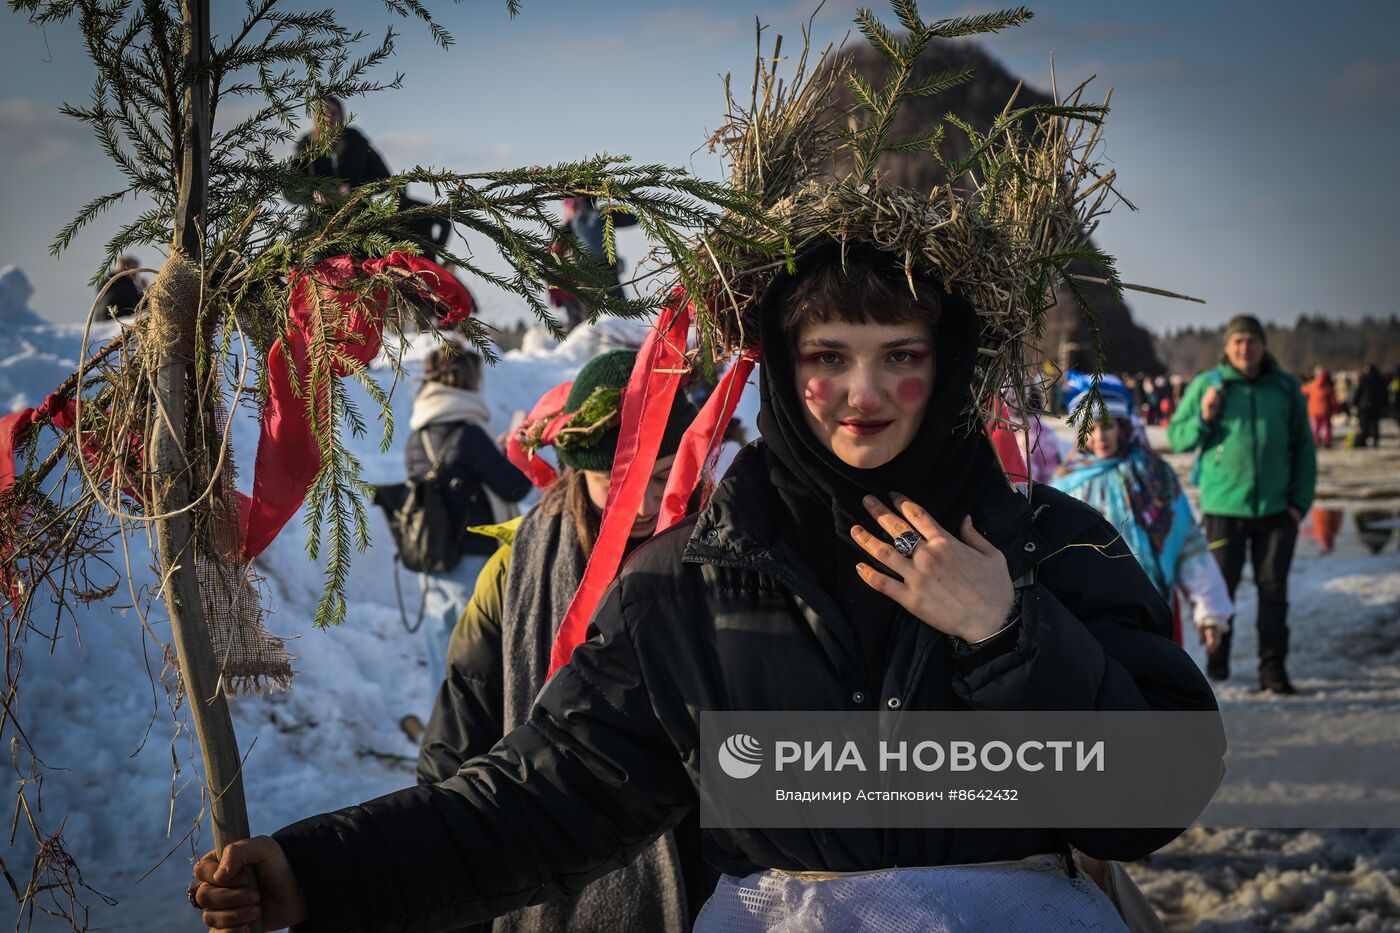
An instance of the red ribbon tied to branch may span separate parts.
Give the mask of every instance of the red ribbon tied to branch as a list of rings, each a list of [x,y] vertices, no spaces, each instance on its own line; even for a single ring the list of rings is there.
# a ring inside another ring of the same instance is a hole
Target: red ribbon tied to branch
[[[0,417],[0,510],[4,510],[0,523],[5,535],[0,541],[0,583],[0,594],[9,608],[14,608],[22,592],[18,581],[14,578],[10,564],[15,543],[11,535],[23,519],[25,513],[10,498],[15,480],[15,455],[37,436],[37,428],[47,422],[60,432],[72,431],[77,425],[79,405],[76,401],[57,394],[49,394],[38,407],[28,408]],[[96,432],[84,431],[80,441],[81,456],[94,468],[101,467],[101,451]],[[126,455],[140,463],[141,443],[139,436],[126,437]],[[110,480],[119,468],[110,462],[104,469],[104,479]],[[131,498],[139,498],[137,491],[128,484],[122,489]]]
[[[682,438],[664,493],[657,528],[658,533],[667,529],[683,518],[702,477],[713,474],[725,432],[741,398],[749,376],[759,359],[761,351],[758,346],[742,351],[737,359],[722,376],[703,407]]]
[[[538,447],[548,446],[554,442],[560,432],[572,419],[572,415],[563,415],[562,410],[573,385],[571,381],[557,385],[542,396],[516,430],[512,432],[507,445],[506,454],[511,463],[523,472],[537,488],[543,489],[552,484],[558,477],[556,470],[532,450],[527,450],[522,443],[522,438],[539,431]]]
[[[329,319],[331,367],[337,378],[350,373],[349,359],[365,366],[376,357],[382,344],[383,312],[387,296],[384,291],[359,296],[351,286],[363,274],[381,274],[395,269],[411,277],[421,295],[440,309],[439,324],[447,327],[465,320],[473,311],[472,297],[448,270],[423,258],[398,252],[383,258],[359,262],[346,254],[317,262],[309,276],[294,275],[290,300],[290,325],[287,333],[275,342],[268,357],[268,397],[262,415],[251,497],[240,494],[241,557],[246,563],[262,552],[300,508],[323,463],[312,420],[329,416],[327,389],[313,384],[311,373],[311,338],[317,323]],[[300,386],[293,384],[293,366]]]
[[[387,257],[360,262],[345,254],[316,263],[309,276],[295,275],[292,280],[289,331],[274,343],[268,358],[269,395],[262,414],[252,497],[240,494],[241,560],[250,561],[265,549],[298,510],[323,463],[311,420],[328,416],[328,398],[323,387],[311,384],[311,336],[318,322],[329,318],[331,369],[337,378],[350,374],[350,360],[365,366],[376,357],[382,344],[383,310],[387,295],[383,290],[358,298],[350,285],[362,275],[396,272],[412,279],[411,285],[439,311],[439,325],[452,326],[465,320],[474,310],[471,295],[448,270],[423,258],[395,251]],[[51,394],[42,404],[0,417],[0,503],[7,499],[15,480],[15,454],[34,438],[34,427],[47,422],[62,432],[72,430],[77,422],[78,402]],[[79,446],[86,461],[99,464],[98,437],[85,430]],[[141,459],[141,439],[130,437],[128,455],[138,464]],[[0,578],[0,591],[10,600],[15,596],[15,581]],[[293,382],[290,358],[301,381],[300,392]],[[128,486],[123,491],[138,499],[138,491]],[[8,558],[7,542],[0,549],[0,557]]]
[[[1020,449],[1016,433],[1010,426],[1010,410],[1002,399],[998,398],[989,406],[992,410],[990,419],[986,427],[987,434],[998,457],[1004,472],[1012,483],[1028,483],[1030,479],[1029,471]]]

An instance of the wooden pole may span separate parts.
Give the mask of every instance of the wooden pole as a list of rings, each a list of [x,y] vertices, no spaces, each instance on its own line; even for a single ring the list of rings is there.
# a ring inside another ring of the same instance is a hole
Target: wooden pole
[[[162,592],[170,617],[175,648],[201,749],[210,798],[215,846],[220,852],[227,843],[249,836],[237,741],[208,630],[196,574],[193,512],[187,509],[191,501],[193,480],[186,452],[186,432],[194,421],[191,405],[198,312],[198,276],[203,257],[201,227],[206,209],[210,138],[210,93],[208,76],[202,72],[211,54],[209,0],[185,0],[183,8],[186,82],[181,147],[180,184],[170,259],[178,275],[151,308],[150,332],[162,345],[156,380],[157,406],[151,456],[156,479],[152,506],[160,517],[155,523],[163,579]]]

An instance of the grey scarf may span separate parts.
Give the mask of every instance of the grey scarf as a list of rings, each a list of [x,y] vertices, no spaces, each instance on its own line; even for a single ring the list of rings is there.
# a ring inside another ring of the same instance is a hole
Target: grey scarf
[[[546,515],[536,507],[522,522],[514,538],[506,588],[502,626],[504,703],[502,716],[507,733],[527,720],[547,676],[554,635],[583,576],[585,565],[572,519],[565,515]],[[632,863],[592,883],[576,897],[546,902],[496,919],[492,928],[496,933],[549,933],[568,931],[616,931],[620,933],[683,933],[691,928],[679,858],[672,834],[666,833]]]

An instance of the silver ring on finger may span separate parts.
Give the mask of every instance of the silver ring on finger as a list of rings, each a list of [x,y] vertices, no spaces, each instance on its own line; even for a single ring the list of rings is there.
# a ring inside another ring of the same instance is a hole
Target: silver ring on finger
[[[913,530],[909,530],[902,533],[894,538],[892,542],[893,547],[905,558],[910,558],[917,547],[924,539],[920,534]]]
[[[187,899],[192,907],[198,910],[203,910],[196,897],[201,882],[195,881],[189,885],[187,892]]]

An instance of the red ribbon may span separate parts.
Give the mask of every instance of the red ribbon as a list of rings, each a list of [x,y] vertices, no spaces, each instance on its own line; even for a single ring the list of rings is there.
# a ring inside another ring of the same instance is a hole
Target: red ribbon
[[[1012,483],[1028,483],[1030,479],[1029,472],[1018,443],[1016,432],[1009,427],[1010,412],[1003,399],[997,398],[994,402],[992,416],[987,426],[988,436],[999,459],[1003,470]]]
[[[15,455],[34,438],[31,430],[46,422],[63,433],[72,430],[77,426],[79,404],[73,400],[50,394],[38,408],[27,408],[0,418],[0,496],[12,488],[15,478]],[[101,452],[95,432],[83,432],[80,445],[83,457],[93,468],[101,464]],[[142,456],[140,435],[132,434],[126,438],[128,455],[133,462],[140,464]],[[124,486],[122,491],[134,499],[140,499],[139,492],[134,487]],[[115,465],[109,465],[103,478],[110,480],[116,472]]]
[[[684,354],[691,313],[689,301],[672,297],[639,353],[629,382],[624,391],[619,439],[600,531],[580,585],[562,621],[552,649],[550,674],[568,662],[575,647],[583,641],[590,621],[604,593],[617,574],[630,531],[649,482],[677,388],[686,367]]]
[[[38,408],[31,407],[0,417],[0,495],[12,487],[16,476],[14,469],[15,454],[27,444],[31,438],[29,432],[32,427],[52,420],[57,429],[65,431],[73,427],[76,404],[51,393]]]
[[[566,382],[554,387],[538,401],[516,431],[511,434],[506,451],[508,459],[529,478],[536,487],[542,489],[550,485],[558,478],[558,474],[549,463],[523,447],[521,440],[525,433],[532,430],[543,420],[550,420],[540,438],[544,445],[551,443],[571,418],[559,416],[574,383]]]
[[[51,394],[36,408],[28,408],[0,417],[0,504],[6,509],[5,524],[9,528],[19,524],[20,515],[7,500],[15,482],[15,455],[35,437],[34,429],[45,422],[50,422],[60,431],[70,430],[75,423],[77,407],[74,401]],[[0,585],[0,592],[6,605],[13,611],[20,597],[20,586],[10,573],[9,561],[12,555],[13,542],[8,535],[0,541]],[[96,453],[95,440],[84,444],[84,453],[91,461]]]
[[[381,273],[391,268],[399,269],[411,274],[414,279],[413,283],[421,295],[438,307],[438,326],[449,327],[462,323],[474,312],[473,297],[451,272],[437,264],[422,257],[395,251],[387,257],[365,261],[359,267],[369,273]],[[348,257],[337,257],[329,262],[348,259]],[[378,293],[377,298],[382,305],[383,293]]]
[[[311,418],[328,419],[328,396],[323,387],[312,386],[309,336],[318,320],[331,319],[331,352],[365,366],[377,356],[382,342],[383,314],[386,293],[382,291],[358,298],[350,286],[361,273],[379,274],[395,268],[411,274],[419,293],[440,306],[439,323],[445,327],[463,321],[473,310],[471,296],[448,270],[423,258],[396,252],[387,257],[357,263],[348,254],[325,259],[315,265],[309,277],[298,275],[292,279],[289,331],[275,342],[268,357],[268,396],[262,415],[252,497],[240,494],[241,559],[249,562],[265,549],[300,508],[323,463]],[[342,378],[352,370],[344,359],[332,360],[334,374]],[[289,355],[294,365],[300,388],[293,384]]]
[[[760,349],[753,348],[744,351],[722,376],[694,422],[689,426],[679,446],[674,464],[668,478],[658,521],[657,532],[664,531],[685,516],[686,510],[702,477],[712,476],[725,431],[742,396],[747,380],[759,358]]]

